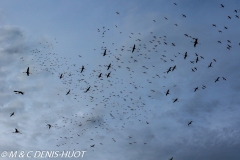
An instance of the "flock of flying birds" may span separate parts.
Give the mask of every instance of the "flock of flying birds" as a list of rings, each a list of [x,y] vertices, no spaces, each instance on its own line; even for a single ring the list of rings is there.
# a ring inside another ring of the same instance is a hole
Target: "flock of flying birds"
[[[173,48],[177,45],[173,42],[168,42],[167,36],[157,36],[150,32],[151,38],[148,44],[141,42],[141,33],[136,34],[132,32],[128,37],[131,39],[136,38],[128,48],[126,46],[114,47],[116,42],[109,42],[103,41],[103,45],[100,50],[102,55],[101,56],[103,60],[98,62],[106,64],[95,64],[95,69],[91,70],[86,61],[79,66],[76,64],[69,65],[68,61],[66,57],[61,57],[56,53],[42,53],[44,48],[53,46],[48,42],[39,43],[44,47],[41,49],[35,49],[31,51],[34,60],[39,66],[32,67],[32,74],[39,73],[42,71],[46,71],[54,75],[57,71],[59,79],[66,88],[65,96],[72,96],[76,102],[81,102],[81,99],[87,99],[91,104],[85,106],[87,107],[92,106],[92,110],[103,108],[108,111],[108,116],[106,114],[95,116],[91,113],[87,113],[82,115],[74,114],[72,118],[58,114],[61,119],[63,124],[53,124],[49,122],[45,124],[48,129],[55,128],[60,129],[70,125],[77,126],[82,128],[82,133],[78,133],[69,131],[69,136],[61,136],[56,140],[62,140],[55,146],[59,146],[68,144],[61,139],[69,139],[82,136],[89,128],[85,127],[89,123],[94,124],[95,128],[90,128],[96,132],[91,139],[92,142],[95,135],[99,134],[103,130],[109,130],[114,127],[106,123],[109,119],[114,122],[118,122],[117,130],[124,131],[127,121],[122,121],[128,119],[130,124],[137,119],[141,124],[143,120],[147,126],[151,123],[146,116],[140,113],[144,112],[151,113],[143,99],[149,98],[154,99],[154,94],[150,94],[158,91],[154,84],[161,79],[168,79],[175,70],[181,69],[181,66],[177,66],[179,60],[188,62],[193,66],[189,72],[197,72],[199,68],[194,66],[207,58],[197,53],[193,54],[188,52],[172,54],[158,54],[158,59],[165,64],[174,64],[164,70],[161,74],[158,66],[150,65],[152,53],[156,54],[159,51],[158,46],[166,46],[170,44]],[[139,90],[143,89],[146,84],[153,88],[147,98],[141,95],[137,98]],[[187,37],[194,48],[197,48],[201,40],[187,34],[182,35]],[[178,86],[165,86],[164,84],[162,94],[165,96],[175,95],[171,88]],[[97,30],[101,35],[104,38],[110,30],[105,27]],[[192,92],[196,92],[201,89],[207,89],[206,85],[202,84],[192,88]],[[212,68],[217,61],[216,59],[211,59],[208,66],[201,66],[204,68]],[[215,84],[221,80],[226,81],[225,76],[219,76],[212,80]],[[138,142],[132,141],[133,135],[129,135],[128,138],[129,145],[133,145]],[[176,103],[180,101],[179,97],[172,97],[172,103]],[[116,30],[123,36],[123,32],[119,31],[119,28],[116,24],[113,30]],[[230,39],[228,40],[227,49],[229,50],[232,48]],[[25,95],[23,91],[13,91],[17,94]],[[142,65],[140,70],[134,69],[133,65],[136,66]],[[190,120],[185,125],[191,126],[194,120]],[[238,15],[238,10],[234,10],[236,19],[240,17]],[[30,77],[30,66],[25,73]],[[23,133],[16,128],[14,133]],[[94,142],[89,148],[97,146]],[[15,112],[11,112],[10,117],[14,116]],[[183,19],[188,17],[184,14],[182,14]],[[79,55],[79,59],[83,59],[83,55]],[[224,8],[224,4],[220,4],[220,7]],[[113,142],[116,142],[116,139],[112,137]],[[125,56],[124,54],[130,55],[130,58]],[[232,15],[227,17],[232,20]],[[123,73],[126,74],[121,77],[119,76]],[[82,95],[76,90],[82,91]],[[142,142],[145,146],[148,142]],[[216,23],[211,26],[217,27]],[[140,83],[136,82],[141,78]],[[116,15],[121,15],[117,11]],[[169,20],[165,16],[164,20]],[[153,24],[157,21],[153,19]],[[178,23],[174,25],[178,28]],[[225,25],[224,29],[229,29]],[[64,70],[60,74],[59,70]],[[76,119],[81,117],[81,121]],[[102,141],[99,145],[104,145]],[[24,61],[24,57],[20,58]],[[172,156],[169,160],[173,160]],[[178,4],[174,3],[175,7]],[[223,31],[219,30],[220,34]],[[98,52],[98,49],[93,50]],[[143,84],[143,81],[148,82]],[[59,63],[64,61],[66,63]],[[220,40],[218,43],[222,43]]]

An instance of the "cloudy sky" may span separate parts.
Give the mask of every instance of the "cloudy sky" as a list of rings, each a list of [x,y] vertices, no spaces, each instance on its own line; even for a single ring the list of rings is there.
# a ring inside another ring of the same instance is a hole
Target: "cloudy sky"
[[[240,37],[239,31],[240,23],[240,1],[236,0],[225,1],[161,0],[131,0],[127,1],[97,0],[54,0],[50,1],[46,0],[36,1],[28,0],[8,1],[0,0],[0,129],[0,151],[26,151],[87,151],[82,159],[91,160],[95,159],[136,160],[167,160],[173,157],[173,160],[184,160],[188,159],[201,160],[225,159],[239,160],[240,138],[240,82],[240,65],[239,61]],[[24,74],[29,66],[31,75]],[[13,91],[22,91],[25,95],[17,94]],[[15,128],[21,133],[15,133]],[[64,159],[59,156],[55,159]],[[134,44],[136,49],[132,52]]]

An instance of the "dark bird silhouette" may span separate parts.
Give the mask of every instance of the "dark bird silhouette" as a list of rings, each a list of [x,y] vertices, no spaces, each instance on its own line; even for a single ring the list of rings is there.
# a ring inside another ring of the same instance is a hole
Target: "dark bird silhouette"
[[[170,67],[167,72],[168,73],[171,71],[172,67]]]
[[[196,61],[196,64],[199,60],[197,56],[195,63]]]
[[[216,78],[215,82],[219,81],[219,78],[221,77],[217,77],[217,80]]]
[[[228,19],[231,19],[231,16],[228,16]]]
[[[216,24],[212,24],[213,27],[216,27]]]
[[[21,134],[19,130],[15,128],[15,132],[12,133],[20,133]]]
[[[198,89],[198,88],[197,86],[194,90],[195,93]]]
[[[103,54],[104,57],[106,54],[106,49]]]
[[[85,93],[89,91],[90,90],[90,86],[86,89]]]
[[[176,68],[176,64],[172,69],[173,72]]]
[[[85,68],[83,67],[85,66],[82,66],[81,70],[81,74]]]
[[[70,88],[69,90],[66,94],[67,96],[70,92]]]
[[[13,91],[17,94],[21,94],[24,95],[24,92],[20,91]]]
[[[29,71],[29,67],[28,67],[26,72],[22,72],[25,73],[27,74],[28,77],[30,73]]]
[[[50,123],[49,125],[48,123],[47,125],[50,130],[51,126]]]
[[[198,38],[195,38],[194,46],[195,48],[198,43]]]
[[[212,67],[212,61],[208,66],[208,68]]]
[[[186,59],[187,55],[187,51],[184,56],[184,59]]]
[[[13,111],[10,115],[10,117],[14,115],[14,113]]]
[[[89,147],[94,147],[96,145],[94,144]]]
[[[169,90],[167,90],[166,95],[166,97],[169,93]]]
[[[107,78],[110,76],[111,72],[110,71],[107,75]]]
[[[63,76],[63,75],[62,73],[60,76],[60,80]]]
[[[224,8],[224,6],[225,5],[221,4],[221,7]]]
[[[115,12],[118,14],[119,14],[119,12]]]
[[[186,15],[184,14],[181,15],[186,18]]]
[[[107,70],[109,70],[111,66],[111,62],[108,66]]]
[[[174,103],[178,101],[178,98],[177,98],[173,100],[173,104]]]
[[[226,78],[224,77],[221,78],[226,81]]]
[[[173,160],[173,157],[172,157],[168,160]]]
[[[191,120],[189,123],[188,121],[188,126],[193,123],[192,122]]]
[[[136,48],[135,47],[135,43],[132,49],[132,54]]]
[[[99,79],[101,77],[102,73],[100,73],[98,77]]]

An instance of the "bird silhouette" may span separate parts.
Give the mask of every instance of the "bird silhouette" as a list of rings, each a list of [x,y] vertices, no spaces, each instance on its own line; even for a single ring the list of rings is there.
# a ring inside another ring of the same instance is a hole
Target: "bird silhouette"
[[[193,123],[192,122],[191,120],[189,123],[188,121],[188,126]]]
[[[111,72],[110,71],[107,75],[107,78],[110,76]]]
[[[85,69],[83,65],[82,64],[81,73],[82,73],[84,69]]]
[[[187,52],[185,52],[184,58],[185,60],[187,56]]]
[[[86,89],[85,93],[89,91],[90,90],[90,86]]]
[[[24,95],[24,92],[20,91],[13,91],[17,94],[21,94]]]
[[[21,134],[19,130],[15,128],[15,132],[12,133],[17,133]]]
[[[111,66],[111,62],[108,66],[107,70],[109,70]]]
[[[210,62],[210,65],[209,63],[208,68],[212,67],[212,62]]]
[[[106,49],[103,54],[104,57],[106,54]]]
[[[198,38],[195,38],[194,45],[195,48],[198,43]]]
[[[174,103],[178,101],[178,98],[177,98],[173,100],[173,104]]]
[[[49,127],[49,130],[52,126],[49,124],[46,125]]]
[[[10,117],[14,115],[14,113],[13,111],[10,115]]]
[[[198,88],[197,86],[194,90],[195,93],[198,89]]]
[[[219,81],[219,78],[221,77],[217,77],[217,80],[216,78],[215,82]]]
[[[66,94],[66,95],[70,94],[70,88],[69,90]]]
[[[132,54],[134,52],[135,48],[135,43],[132,49]]]
[[[28,67],[26,72],[22,72],[25,73],[27,74],[28,77],[30,73],[29,71],[29,67]]]

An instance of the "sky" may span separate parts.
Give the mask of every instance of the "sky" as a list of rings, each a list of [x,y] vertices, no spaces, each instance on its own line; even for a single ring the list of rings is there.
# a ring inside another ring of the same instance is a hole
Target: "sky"
[[[70,0],[46,0],[36,1],[28,0],[8,1],[0,0],[0,143],[1,158],[4,159],[2,153],[6,151],[8,156],[11,151],[17,151],[18,156],[13,159],[35,159],[33,155],[43,151],[78,153],[86,150],[83,157],[70,157],[66,159],[80,159],[151,160],[184,160],[189,159],[200,160],[225,159],[239,160],[240,138],[240,83],[239,61],[240,37],[239,29],[240,23],[240,0],[220,0],[216,1],[198,0],[131,0],[127,1],[99,0]],[[58,156],[44,159],[64,159],[64,157]],[[23,150],[25,157],[18,157]],[[17,94],[13,91],[21,91],[25,94]],[[25,156],[31,150],[31,158]],[[30,76],[25,73],[29,67]],[[14,133],[16,128],[20,133]]]

